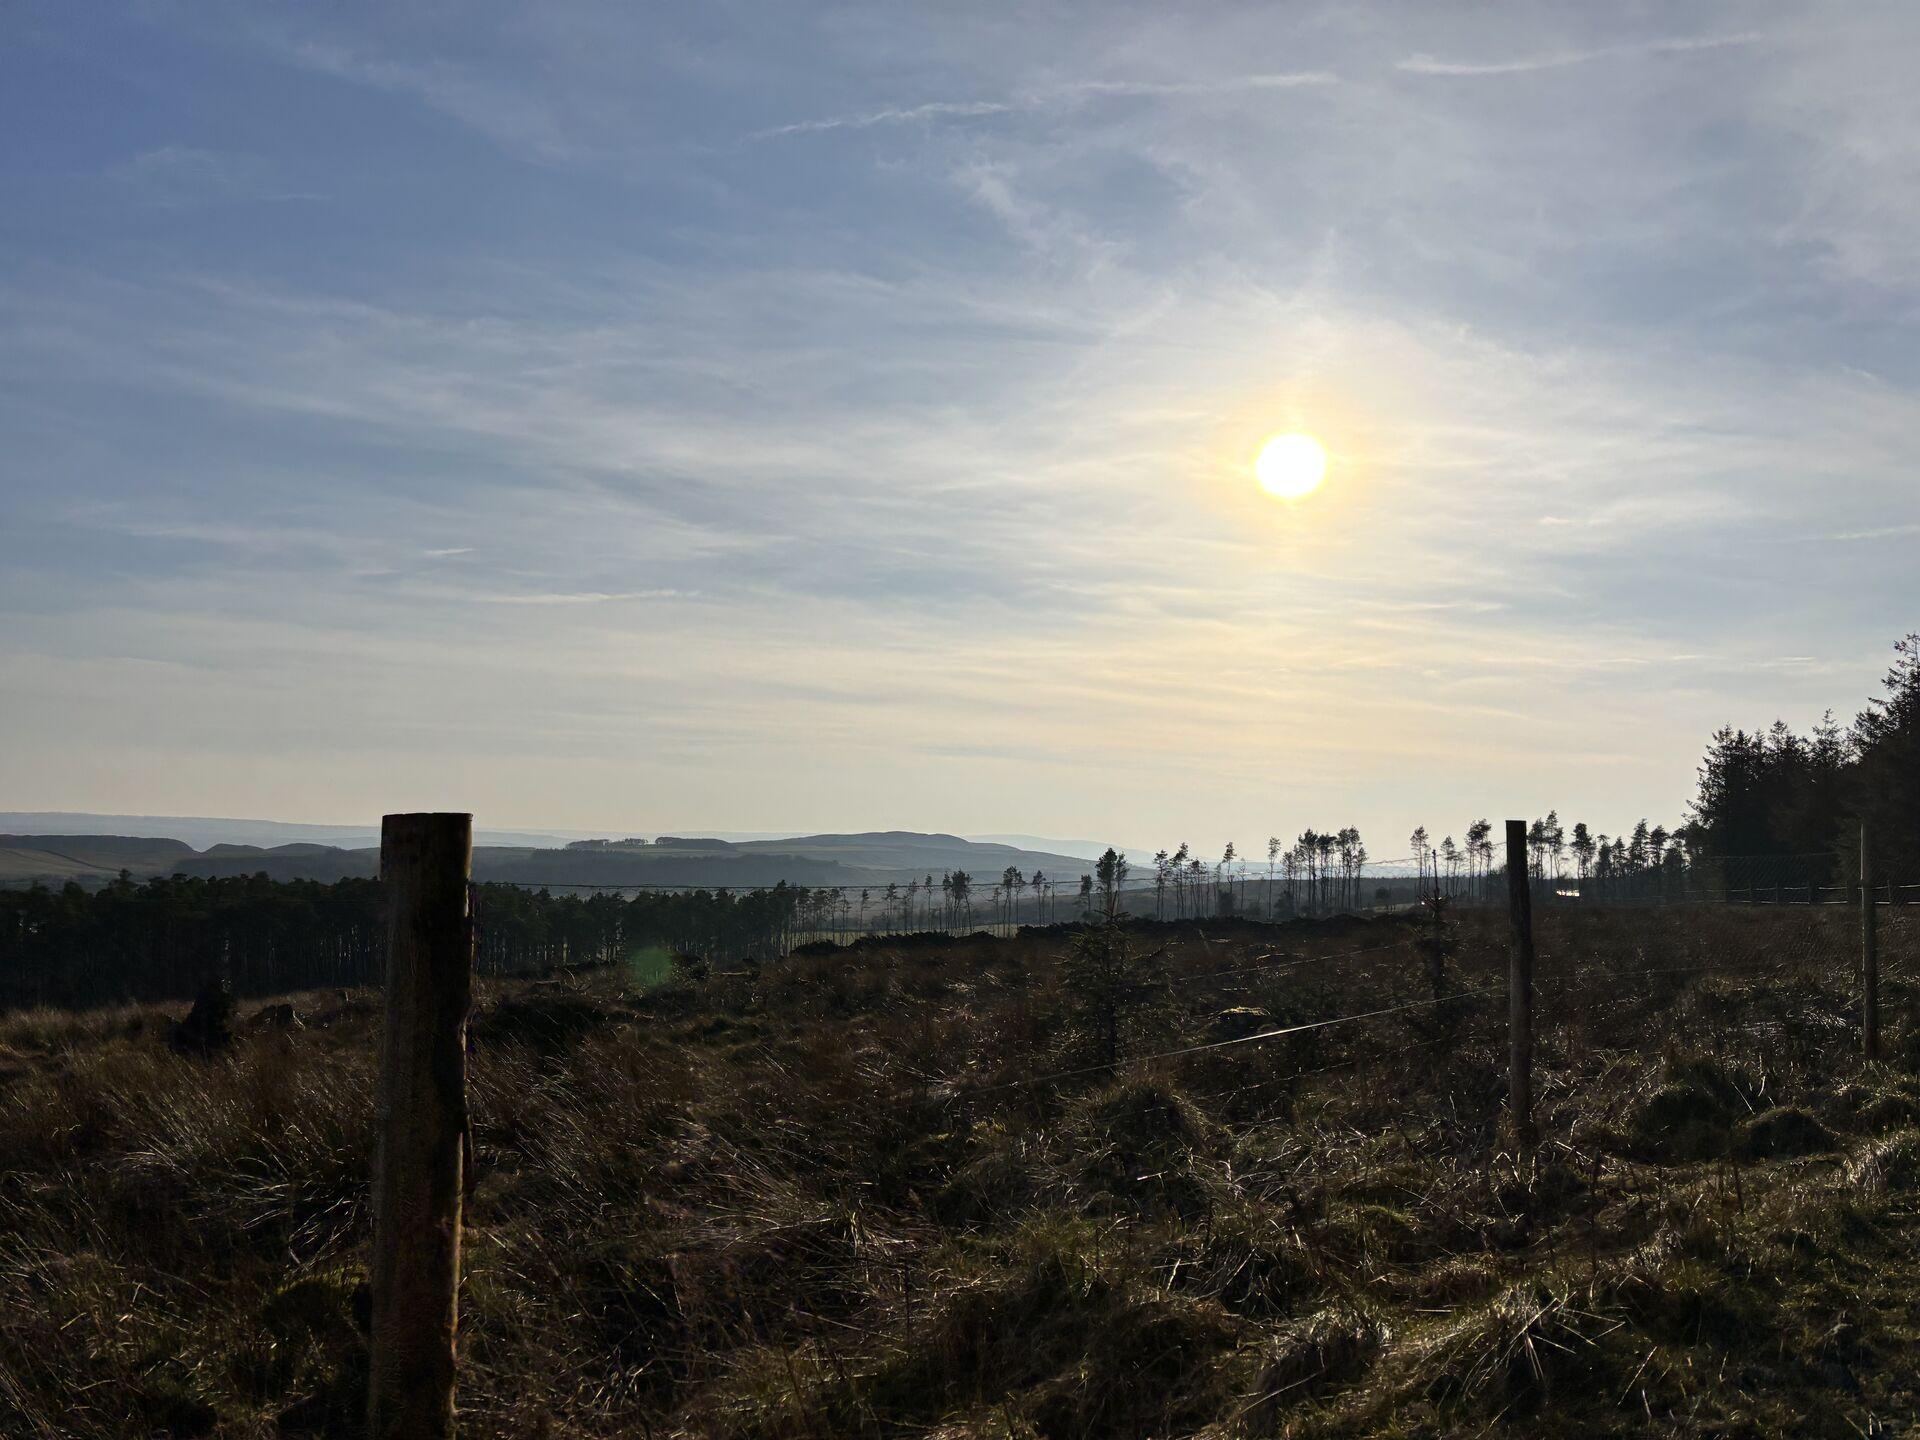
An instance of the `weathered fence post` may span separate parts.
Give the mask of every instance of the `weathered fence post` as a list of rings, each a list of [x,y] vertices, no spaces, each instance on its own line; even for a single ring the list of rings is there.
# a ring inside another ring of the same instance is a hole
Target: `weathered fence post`
[[[1861,1014],[1863,1053],[1868,1060],[1880,1059],[1879,975],[1877,939],[1876,890],[1872,877],[1868,830],[1863,822],[1860,838],[1861,968]]]
[[[469,907],[472,825],[468,813],[388,814],[382,823],[381,868],[388,910],[385,1024],[379,1084],[373,1194],[372,1311],[368,1425],[371,1440],[443,1440],[454,1433],[455,1354],[466,1116],[465,1032],[471,996],[473,937]]]
[[[1510,1109],[1516,1141],[1525,1150],[1535,1143],[1532,1111],[1533,987],[1532,979],[1534,956],[1531,911],[1531,884],[1528,870],[1526,822],[1510,819],[1505,827],[1511,935],[1509,984],[1510,1050]]]

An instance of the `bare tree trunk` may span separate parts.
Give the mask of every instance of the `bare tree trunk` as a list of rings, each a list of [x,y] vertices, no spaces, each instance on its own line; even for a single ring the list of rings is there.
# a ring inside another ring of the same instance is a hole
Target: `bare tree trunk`
[[[1510,1110],[1517,1144],[1529,1150],[1534,1142],[1532,1111],[1532,979],[1534,952],[1531,918],[1531,886],[1528,863],[1526,822],[1514,820],[1507,822],[1508,881],[1511,928],[1509,988],[1510,1010]]]

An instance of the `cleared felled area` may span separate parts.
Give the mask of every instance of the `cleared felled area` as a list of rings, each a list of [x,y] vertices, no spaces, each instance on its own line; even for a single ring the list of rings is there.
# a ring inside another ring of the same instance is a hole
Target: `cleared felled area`
[[[1669,906],[1543,913],[1538,920],[1537,1150],[1518,1153],[1506,1117],[1505,917],[1473,913],[1290,925],[1148,924],[840,949],[756,964],[613,967],[484,985],[472,1026],[475,1168],[467,1213],[460,1403],[469,1434],[512,1436],[1360,1436],[1525,1434],[1856,1435],[1911,1417],[1920,1401],[1920,1032],[1910,1029],[1920,925],[1890,910],[1881,928],[1889,1059],[1860,1059],[1853,975],[1855,911]],[[0,1019],[0,1431],[28,1436],[354,1436],[362,1423],[376,1007],[355,990],[242,1001],[213,1042],[176,1044],[186,1005]]]

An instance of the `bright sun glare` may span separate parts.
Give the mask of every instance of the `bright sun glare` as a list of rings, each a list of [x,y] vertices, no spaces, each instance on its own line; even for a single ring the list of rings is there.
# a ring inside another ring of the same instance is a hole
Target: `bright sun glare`
[[[1275,435],[1266,442],[1256,459],[1254,469],[1261,486],[1271,495],[1290,500],[1302,498],[1316,489],[1324,478],[1327,460],[1325,450],[1312,436],[1299,433]]]

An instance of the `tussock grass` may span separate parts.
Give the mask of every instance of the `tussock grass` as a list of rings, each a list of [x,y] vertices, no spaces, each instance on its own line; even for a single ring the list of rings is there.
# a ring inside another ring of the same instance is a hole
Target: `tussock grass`
[[[483,987],[473,1029],[476,1181],[468,1216],[461,1401],[470,1433],[493,1436],[1024,1437],[1848,1434],[1915,1412],[1920,1297],[1920,1082],[1902,1063],[1866,1067],[1855,1056],[1846,915],[1674,910],[1541,915],[1540,1149],[1520,1156],[1504,1141],[1503,996],[1468,994],[1503,973],[1504,921],[1462,918],[1444,1023],[1421,1011],[1156,1060],[1148,1054],[1421,999],[1431,979],[1403,924],[1135,927],[1127,944],[1156,967],[1142,1023],[1122,1025],[1118,1060],[1056,1076],[1086,1030],[1062,933],[861,947],[728,970],[691,964]],[[0,1017],[0,1434],[31,1436],[356,1435],[365,1374],[365,1259],[377,1011],[371,995],[292,996],[302,1027],[238,1024],[235,1048],[212,1058],[174,1054],[165,1035],[185,1007]],[[1910,1014],[1913,935],[1890,926],[1888,1021]]]

